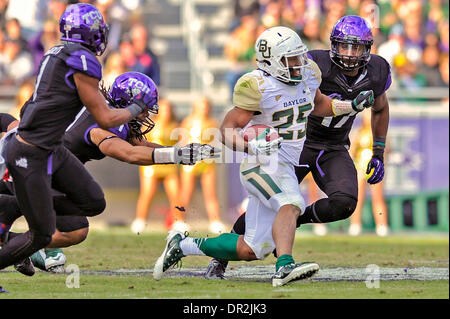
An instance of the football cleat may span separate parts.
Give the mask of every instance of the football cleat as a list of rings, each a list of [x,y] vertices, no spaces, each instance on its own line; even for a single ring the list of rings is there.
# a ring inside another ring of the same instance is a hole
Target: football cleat
[[[32,276],[35,274],[35,270],[30,258],[28,257],[18,263],[14,264],[14,268],[19,272],[27,276]]]
[[[214,280],[216,279],[225,280],[225,278],[224,273],[225,273],[228,262],[227,260],[221,260],[215,259],[213,258],[208,266],[208,267],[204,276],[206,279],[210,279]]]
[[[290,282],[304,279],[309,278],[316,274],[319,270],[319,265],[315,263],[311,262],[305,262],[301,263],[291,263],[281,267],[275,273],[272,278],[272,283],[273,287],[282,286]]]
[[[45,260],[46,256],[45,251],[44,249],[41,249],[36,252],[30,257],[32,262],[34,266],[41,270],[46,271],[47,271],[46,267],[45,266]]]
[[[61,248],[48,248],[46,249],[45,250],[45,267],[47,271],[57,273],[64,272],[64,266],[66,262],[66,257]]]
[[[59,273],[64,272],[64,266],[66,262],[66,257],[61,249],[57,248],[58,249],[52,249],[42,249],[38,251],[31,256],[31,260],[34,266],[42,270],[55,273]]]
[[[188,235],[172,229],[169,233],[166,239],[167,243],[164,251],[161,255],[156,262],[153,273],[154,280],[160,280],[162,277],[164,272],[170,267],[178,262],[184,256],[182,251],[180,247],[180,242]]]

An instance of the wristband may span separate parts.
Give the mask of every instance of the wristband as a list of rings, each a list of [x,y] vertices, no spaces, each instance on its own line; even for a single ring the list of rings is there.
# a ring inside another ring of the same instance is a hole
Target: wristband
[[[132,118],[134,118],[138,116],[143,111],[141,107],[135,103],[132,104],[126,108],[131,114]]]
[[[175,163],[175,147],[158,147],[160,148],[155,148],[153,151],[153,156],[152,154],[154,164],[171,164]]]
[[[386,138],[376,137],[373,141],[373,148],[372,146],[373,156],[374,156],[378,158],[383,162],[384,160],[384,154],[385,144]]]

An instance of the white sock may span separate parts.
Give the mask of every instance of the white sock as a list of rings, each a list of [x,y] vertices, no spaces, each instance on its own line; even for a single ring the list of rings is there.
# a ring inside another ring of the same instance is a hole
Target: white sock
[[[187,237],[180,242],[180,247],[182,251],[185,256],[190,255],[205,255],[199,248],[194,240],[194,238],[188,237]]]

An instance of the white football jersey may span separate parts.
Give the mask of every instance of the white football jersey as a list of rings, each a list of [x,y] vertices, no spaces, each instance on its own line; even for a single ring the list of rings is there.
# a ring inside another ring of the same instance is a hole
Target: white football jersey
[[[311,113],[314,108],[314,99],[316,92],[320,85],[321,81],[321,73],[315,61],[309,60],[311,65],[307,70],[306,80],[294,86],[289,85],[280,81],[260,70],[254,70],[242,76],[235,85],[233,95],[233,102],[234,106],[247,110],[254,111],[255,114],[247,126],[258,124],[263,124],[271,126],[275,128],[283,139],[279,153],[279,160],[294,165],[298,165],[300,154],[303,148],[306,135],[306,128],[307,116]]]

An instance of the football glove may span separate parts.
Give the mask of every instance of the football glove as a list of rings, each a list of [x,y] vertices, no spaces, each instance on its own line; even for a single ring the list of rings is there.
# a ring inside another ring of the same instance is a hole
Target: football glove
[[[156,164],[177,164],[192,165],[199,161],[206,159],[214,158],[218,158],[220,156],[221,150],[208,144],[192,143],[181,147],[165,147],[155,148],[153,152],[153,162]]]
[[[382,160],[375,156],[374,155],[368,164],[366,172],[367,180],[368,184],[376,184],[382,181],[384,176],[384,164]]]
[[[352,100],[351,104],[354,111],[359,112],[363,111],[366,108],[372,107],[374,104],[374,94],[372,90],[367,90],[369,91],[364,91],[360,92],[356,98]]]
[[[276,153],[281,146],[282,137],[279,137],[273,140],[267,141],[266,138],[270,131],[269,127],[262,133],[252,140],[248,142],[248,153],[251,155],[270,155]]]

